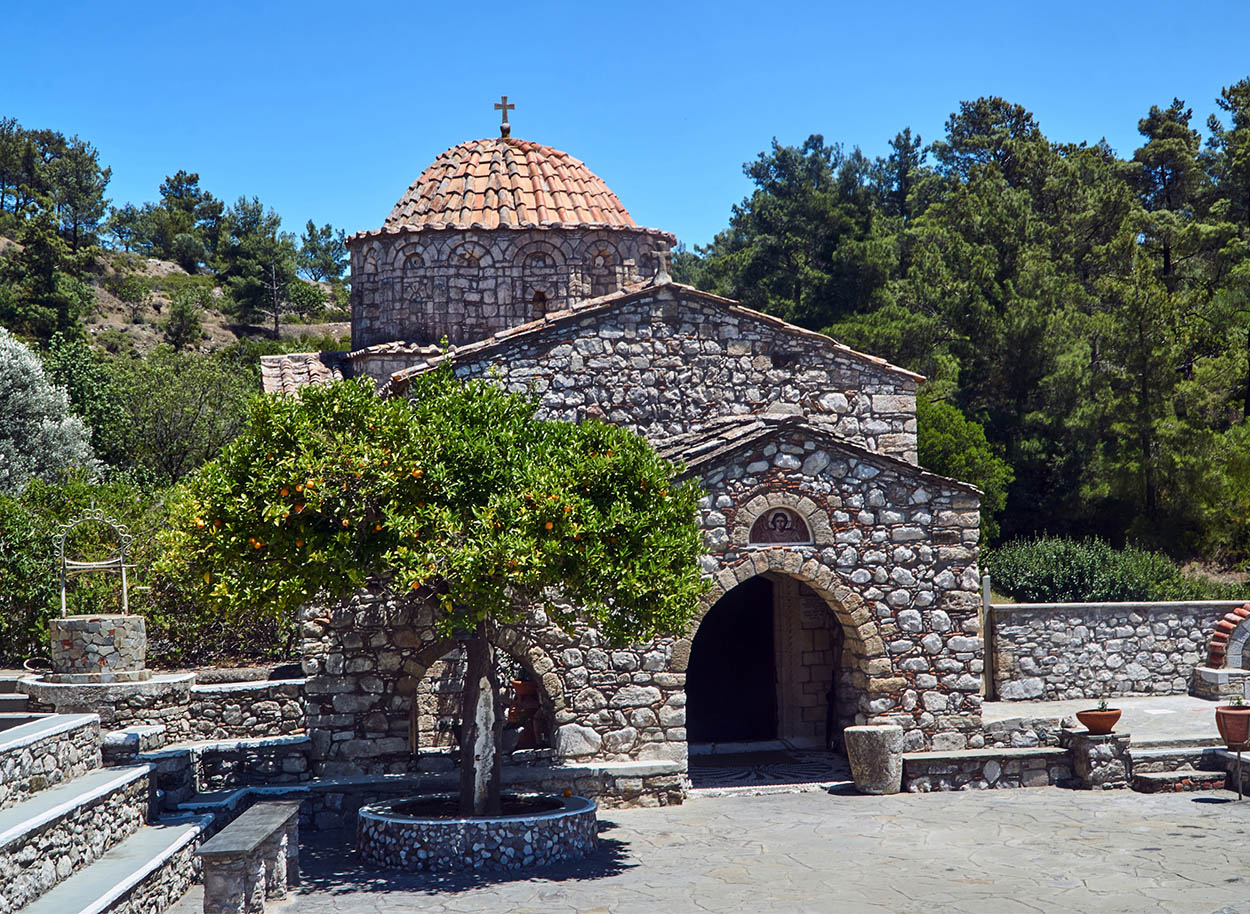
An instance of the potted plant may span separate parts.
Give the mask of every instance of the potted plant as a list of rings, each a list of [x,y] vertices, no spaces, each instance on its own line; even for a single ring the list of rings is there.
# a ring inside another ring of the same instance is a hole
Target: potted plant
[[[1075,714],[1091,735],[1103,735],[1110,734],[1121,715],[1121,710],[1117,708],[1109,708],[1106,698],[1100,700],[1096,709],[1080,711]]]
[[[1216,721],[1219,732],[1227,747],[1231,749],[1242,749],[1250,747],[1250,707],[1245,706],[1243,698],[1238,696],[1228,705],[1216,706]]]

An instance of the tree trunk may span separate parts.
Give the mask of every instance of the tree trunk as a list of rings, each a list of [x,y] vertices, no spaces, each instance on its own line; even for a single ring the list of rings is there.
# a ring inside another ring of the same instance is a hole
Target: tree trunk
[[[499,712],[499,681],[493,658],[493,650],[487,638],[485,623],[480,622],[473,638],[465,643],[467,665],[461,719],[460,788],[460,814],[478,816],[496,814],[500,811],[502,717]]]

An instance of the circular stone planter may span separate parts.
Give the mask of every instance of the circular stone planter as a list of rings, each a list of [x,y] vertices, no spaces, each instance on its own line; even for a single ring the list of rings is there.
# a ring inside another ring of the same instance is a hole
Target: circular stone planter
[[[561,806],[546,811],[487,818],[448,818],[404,814],[405,805],[432,799],[453,799],[449,794],[387,801],[362,807],[358,812],[357,847],[363,861],[380,866],[412,872],[456,872],[468,870],[510,870],[542,866],[586,857],[597,848],[596,803],[584,797],[518,797],[522,799],[551,800]]]

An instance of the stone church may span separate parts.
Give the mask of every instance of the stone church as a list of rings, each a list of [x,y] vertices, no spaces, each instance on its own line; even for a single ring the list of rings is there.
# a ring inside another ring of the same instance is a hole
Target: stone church
[[[982,648],[978,610],[979,490],[929,472],[917,466],[915,395],[920,376],[830,338],[672,280],[667,266],[674,235],[638,225],[600,177],[566,152],[510,136],[506,115],[502,136],[462,143],[439,155],[403,195],[380,227],[350,237],[352,351],[264,357],[262,369],[266,391],[294,392],[302,385],[340,377],[371,376],[384,394],[401,393],[413,376],[443,364],[463,378],[491,375],[510,388],[538,391],[547,417],[570,420],[594,417],[636,429],[706,489],[699,517],[709,551],[703,567],[712,585],[688,633],[623,650],[607,648],[593,630],[566,632],[547,626],[499,633],[497,644],[516,678],[536,685],[530,709],[517,699],[511,716],[526,728],[522,743],[566,764],[672,763],[684,771],[689,748],[780,741],[793,747],[838,748],[845,725],[889,721],[906,729],[906,750],[976,748],[981,744]],[[432,628],[429,610],[380,591],[361,594],[347,610],[306,614],[302,631],[314,765],[325,776],[415,771],[453,743],[457,652]]]

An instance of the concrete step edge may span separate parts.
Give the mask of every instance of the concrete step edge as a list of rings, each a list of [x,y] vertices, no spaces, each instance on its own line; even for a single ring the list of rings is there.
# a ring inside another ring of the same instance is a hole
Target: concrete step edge
[[[212,816],[202,816],[184,821],[168,821],[144,827],[22,909],[16,914],[103,914],[169,863],[175,855],[189,844],[198,840],[212,822]],[[142,859],[138,864],[127,865],[125,857],[138,850]]]
[[[66,817],[76,810],[95,804],[124,789],[136,780],[151,776],[152,766],[144,764],[122,768],[100,769],[38,792],[25,800],[0,812],[0,823],[5,819],[17,820],[14,824],[0,831],[0,850],[24,837]]]

